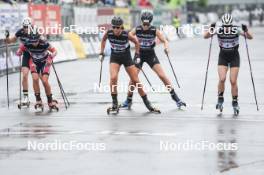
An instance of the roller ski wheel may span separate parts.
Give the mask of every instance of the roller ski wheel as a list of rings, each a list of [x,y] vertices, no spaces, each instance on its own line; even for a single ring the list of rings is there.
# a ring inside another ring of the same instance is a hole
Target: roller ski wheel
[[[122,102],[124,103],[120,105],[120,108],[125,109],[131,110],[132,104],[132,102],[128,102],[128,100],[124,101],[126,102]]]
[[[181,101],[177,101],[179,102],[176,102],[178,109],[182,109],[182,107],[186,107],[187,106],[185,102]]]
[[[237,103],[232,105],[233,107],[234,115],[236,118],[239,114],[240,110],[240,108]]]
[[[233,108],[234,112],[234,116],[236,116],[236,118],[239,114],[239,107],[235,107]]]
[[[58,105],[58,101],[56,100],[52,100],[52,102],[48,104],[49,108],[49,111],[52,112],[54,110],[58,112],[59,110]]]
[[[34,106],[35,110],[40,110],[42,113],[44,111],[44,107],[42,102],[40,100],[38,103],[37,101],[35,105]]]
[[[221,114],[223,111],[223,103],[219,103],[217,104],[216,105],[216,109],[220,111]]]
[[[30,102],[25,103],[23,102],[18,104],[18,109],[23,109],[21,108],[25,107],[29,108],[30,106]]]
[[[161,111],[160,110],[156,108],[153,108],[151,109],[150,110],[151,113],[161,114]]]
[[[110,107],[107,109],[107,113],[108,115],[113,114],[115,115],[119,113],[119,109],[120,105],[117,107]]]

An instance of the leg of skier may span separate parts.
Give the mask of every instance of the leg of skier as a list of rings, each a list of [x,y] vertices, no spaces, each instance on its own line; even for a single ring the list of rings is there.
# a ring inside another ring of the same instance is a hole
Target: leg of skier
[[[176,103],[179,108],[182,106],[186,106],[186,103],[180,100],[180,99],[176,93],[173,87],[172,86],[171,82],[166,75],[162,68],[160,64],[155,64],[152,68],[153,70],[158,76],[163,83],[167,88],[170,93],[172,98]]]
[[[216,109],[219,109],[221,113],[223,109],[224,97],[225,85],[227,70],[228,72],[228,68],[227,66],[219,65],[218,68],[219,83],[218,84],[218,98],[217,102]]]

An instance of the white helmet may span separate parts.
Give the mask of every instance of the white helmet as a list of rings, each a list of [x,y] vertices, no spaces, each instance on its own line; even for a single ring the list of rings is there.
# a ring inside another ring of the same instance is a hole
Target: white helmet
[[[30,17],[27,17],[23,19],[22,23],[23,27],[27,27],[32,25],[32,21]]]
[[[223,15],[222,18],[222,25],[227,26],[232,25],[233,19],[232,15],[231,15],[228,13],[227,13]]]

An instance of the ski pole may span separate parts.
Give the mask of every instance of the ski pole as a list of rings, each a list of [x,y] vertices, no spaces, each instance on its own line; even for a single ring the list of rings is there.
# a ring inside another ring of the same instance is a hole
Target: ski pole
[[[102,76],[103,63],[104,57],[103,55],[102,58],[100,61],[100,70],[99,83],[99,88],[100,88]]]
[[[211,36],[209,50],[208,60],[207,65],[205,79],[204,87],[203,92],[202,101],[201,110],[203,110],[204,102],[204,100],[206,88],[208,75],[209,63],[210,63],[211,51],[212,46],[213,36]]]
[[[66,101],[68,105],[69,107],[70,105],[70,104],[67,97],[65,92],[62,86],[62,82],[61,84],[60,79],[57,79],[58,83],[59,86],[61,91],[63,94]],[[54,68],[55,68],[55,67],[54,66]]]
[[[258,112],[259,110],[259,108],[257,98],[255,86],[253,75],[251,61],[249,56],[249,52],[247,40],[246,36],[244,35],[246,47],[247,55],[249,64],[251,79],[253,87],[255,101],[257,109]]]
[[[61,95],[64,101],[65,108],[67,109],[69,104],[68,99],[67,101],[67,97],[64,90],[63,89],[62,85],[60,81],[56,70],[53,62],[52,61],[52,66],[55,73],[56,78],[59,86]]]
[[[155,91],[155,90],[152,85],[150,81],[145,73],[141,67],[140,69],[142,72],[148,83],[149,84],[153,91]]]
[[[21,107],[21,103],[22,95],[21,91],[22,87],[21,89],[21,82],[22,84],[21,79],[21,73],[22,69],[21,60],[21,56],[19,56],[19,104]],[[20,107],[19,109],[21,109]]]
[[[5,42],[6,50],[6,76],[7,80],[6,78],[7,82],[7,99],[8,109],[9,107],[9,102],[10,104],[9,99],[9,75],[8,68],[9,70],[8,59],[8,46],[7,42]]]
[[[59,79],[59,83],[60,89],[61,89],[63,93],[65,98],[68,105],[69,107],[70,105],[70,103],[68,99],[64,90],[60,81]]]
[[[165,49],[164,51],[167,57],[171,68],[175,78],[177,84],[179,88],[180,88],[180,87],[176,74],[172,64],[169,56],[167,51]]]

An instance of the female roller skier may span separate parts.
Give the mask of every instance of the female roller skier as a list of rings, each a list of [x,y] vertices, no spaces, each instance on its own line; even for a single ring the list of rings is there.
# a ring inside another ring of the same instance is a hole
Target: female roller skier
[[[216,109],[219,109],[221,113],[223,109],[224,98],[225,84],[227,72],[230,66],[230,78],[232,99],[232,105],[234,110],[234,114],[237,115],[239,114],[238,95],[238,87],[237,82],[240,64],[240,57],[238,49],[239,47],[239,39],[240,35],[244,36],[248,39],[253,39],[252,34],[248,30],[246,25],[242,24],[242,28],[243,32],[238,28],[240,27],[233,25],[233,17],[229,14],[224,14],[222,17],[222,25],[216,30],[214,30],[216,23],[211,24],[211,30],[205,33],[204,38],[209,38],[216,34],[217,34],[220,50],[218,62],[218,73],[219,77],[218,90],[218,98],[217,102]]]
[[[101,44],[100,60],[103,61],[104,55],[104,51],[107,39],[109,40],[111,46],[110,67],[110,82],[112,101],[112,107],[107,109],[108,114],[111,112],[118,113],[119,107],[117,96],[117,86],[118,76],[121,65],[124,65],[127,72],[131,80],[133,85],[137,87],[139,93],[142,98],[145,105],[150,112],[155,112],[160,113],[160,111],[152,106],[148,99],[146,94],[143,89],[143,85],[140,82],[137,74],[137,70],[131,57],[129,40],[135,43],[136,51],[134,58],[136,59],[139,58],[139,44],[135,37],[134,37],[126,31],[124,29],[123,24],[123,20],[119,17],[113,17],[112,22],[111,20],[112,29],[108,30],[104,35]]]
[[[140,45],[140,60],[133,60],[136,64],[137,70],[137,75],[138,75],[142,67],[144,62],[146,62],[158,76],[167,88],[170,93],[172,98],[176,103],[179,109],[183,106],[187,106],[185,105],[187,104],[180,100],[180,99],[176,93],[170,81],[163,70],[154,50],[156,37],[163,43],[164,43],[165,50],[168,54],[168,43],[161,33],[156,27],[151,25],[151,23],[153,19],[153,15],[152,13],[148,11],[144,11],[141,15],[141,20],[142,24],[134,29],[130,32],[131,35],[136,36],[139,41]],[[126,100],[122,105],[122,107],[130,109],[132,104],[133,89],[129,87],[129,90],[128,95]],[[130,86],[132,83],[132,81],[130,81]]]
[[[29,64],[32,75],[33,81],[33,87],[35,94],[36,100],[35,109],[36,109],[40,108],[43,112],[43,105],[40,93],[39,79],[41,80],[44,87],[47,98],[48,105],[50,109],[50,110],[54,109],[58,111],[59,109],[57,105],[58,103],[57,101],[53,99],[50,85],[48,80],[49,78],[50,68],[53,63],[53,59],[56,55],[57,53],[55,48],[51,46],[48,42],[40,39],[40,35],[38,34],[32,34],[31,33],[29,42],[20,46],[19,50],[18,50],[16,55],[21,56],[23,52],[27,51],[30,55],[30,57]]]

